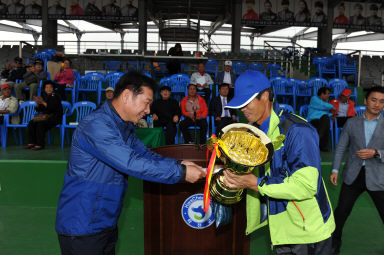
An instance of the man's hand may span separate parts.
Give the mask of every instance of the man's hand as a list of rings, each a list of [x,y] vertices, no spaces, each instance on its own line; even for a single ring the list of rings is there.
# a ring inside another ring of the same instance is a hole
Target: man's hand
[[[194,119],[194,114],[192,113],[188,113],[188,117],[192,119],[193,121]]]
[[[332,174],[331,172],[330,179],[331,183],[335,186],[337,186],[338,173],[334,172]]]
[[[152,115],[153,119],[154,120],[158,120],[158,116],[155,114]]]
[[[187,162],[189,163],[193,163],[187,165],[183,163],[184,162],[183,160],[182,164],[186,165],[187,170],[186,171],[186,177],[185,179],[187,182],[194,183],[200,179],[205,177],[206,173],[203,171],[201,167],[196,165],[192,162]]]
[[[206,83],[205,83],[201,86],[204,88],[205,88],[209,85]]]
[[[251,174],[239,175],[234,174],[228,170],[226,169],[224,172],[224,183],[227,187],[235,189],[242,189],[247,188],[252,189],[256,191],[258,191],[257,181],[258,179],[255,175]]]
[[[216,116],[215,121],[220,121],[221,119],[221,117],[217,117]]]
[[[358,157],[364,160],[367,159],[374,158],[375,150],[373,149],[363,149],[358,151],[357,150],[356,154]]]
[[[198,119],[199,120],[204,118],[200,115],[198,115],[197,114],[196,119]]]
[[[174,116],[173,117],[173,122],[176,123],[179,121],[179,117],[176,115]]]

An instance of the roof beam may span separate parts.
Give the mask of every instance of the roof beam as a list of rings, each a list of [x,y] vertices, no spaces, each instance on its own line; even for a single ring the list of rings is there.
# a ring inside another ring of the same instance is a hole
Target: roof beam
[[[333,40],[334,43],[347,42],[356,42],[367,41],[371,41],[384,40],[384,33],[370,33],[370,34],[354,36],[350,37],[344,36],[340,38]]]

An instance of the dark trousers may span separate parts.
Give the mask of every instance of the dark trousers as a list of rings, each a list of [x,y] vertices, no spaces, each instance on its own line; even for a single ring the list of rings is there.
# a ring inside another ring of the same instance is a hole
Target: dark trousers
[[[116,228],[93,235],[83,236],[70,236],[58,235],[58,238],[61,250],[62,255],[115,255],[115,246],[117,242],[118,238],[118,232],[117,228]]]
[[[197,92],[202,92],[205,94],[201,95],[204,99],[206,101],[207,105],[209,105],[208,102],[210,97],[211,91],[209,87],[205,88],[201,90],[198,89]]]
[[[49,119],[46,120],[37,122],[36,122],[32,120],[29,122],[28,127],[28,132],[29,144],[34,144],[40,146],[44,146],[45,142],[44,143],[45,135],[45,134],[48,130],[57,125],[55,120]]]
[[[350,185],[343,183],[341,189],[339,197],[338,204],[334,212],[336,227],[334,232],[333,237],[334,242],[340,244],[341,243],[342,231],[345,223],[353,208],[354,204],[359,196],[365,191],[370,195],[378,211],[384,224],[384,191],[372,191],[368,190],[366,186],[365,175],[365,169],[364,165],[361,169],[359,174],[355,181]]]
[[[280,245],[276,246],[276,254],[279,255],[329,255],[331,254],[332,244],[332,240],[333,239],[329,238],[327,239],[316,243],[308,244],[300,244]]]
[[[62,101],[63,99],[63,101],[66,100],[66,96],[65,92],[66,84],[56,84],[57,92],[59,95]]]
[[[319,135],[320,142],[319,144],[320,150],[322,150],[323,151],[328,149],[328,143],[330,131],[330,120],[328,115],[324,115],[319,119],[315,119],[310,122],[317,130],[317,131]]]
[[[192,140],[188,127],[193,126],[195,125],[195,123],[192,119],[187,117],[182,121],[181,121],[179,125],[184,138],[184,143],[188,143],[192,142]],[[207,123],[206,119],[201,119],[196,121],[196,126],[200,127],[200,144],[205,144],[206,142]]]
[[[216,130],[215,133],[217,136],[218,134],[221,130],[221,129],[230,124],[235,123],[235,121],[230,117],[221,117],[221,120],[217,121],[215,121]]]
[[[339,128],[344,126],[344,125],[349,118],[352,118],[350,117],[337,117],[337,124]]]
[[[177,131],[176,123],[175,123],[171,120],[167,122],[165,121],[157,120],[159,121],[154,121],[154,126],[157,127],[166,127],[166,144],[169,145],[175,144],[175,138]]]

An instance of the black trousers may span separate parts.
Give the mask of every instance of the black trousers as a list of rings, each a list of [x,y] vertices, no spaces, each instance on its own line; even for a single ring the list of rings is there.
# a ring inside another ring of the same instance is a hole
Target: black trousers
[[[333,239],[329,238],[327,239],[316,243],[308,244],[300,244],[280,245],[276,246],[276,254],[279,255],[329,255],[331,254],[332,244],[332,240]]]
[[[201,90],[198,89],[197,92],[204,92],[204,96],[203,94],[202,96],[206,102],[207,104],[208,105],[209,100],[211,92],[210,88],[208,87],[206,88],[205,88]]]
[[[56,121],[51,119],[47,119],[47,120],[36,122],[32,120],[29,122],[28,127],[28,132],[29,144],[35,144],[39,146],[44,146],[45,142],[44,140],[45,138],[45,134],[48,130],[57,125]]]
[[[66,84],[56,84],[57,91],[61,99],[61,100],[65,101],[66,100],[66,96],[65,92]]]
[[[195,123],[192,119],[188,118],[186,118],[182,121],[181,121],[179,125],[184,138],[184,143],[188,143],[192,142],[192,140],[188,127],[193,126],[195,125]],[[196,126],[200,127],[200,144],[205,144],[206,142],[207,123],[206,119],[205,119],[196,120],[196,122]]]
[[[349,118],[352,118],[350,117],[337,117],[337,121],[338,127],[343,127],[346,122]]]
[[[317,131],[319,135],[320,142],[319,144],[320,150],[324,150],[323,151],[328,149],[328,143],[330,131],[330,120],[328,115],[324,115],[319,119],[315,119],[310,122],[317,130]]]
[[[62,255],[115,255],[115,246],[117,242],[118,238],[118,232],[117,228],[116,228],[93,235],[83,236],[70,236],[58,235],[58,238],[61,250]]]
[[[355,181],[350,185],[343,183],[341,189],[338,204],[334,212],[336,227],[335,231],[333,235],[334,242],[341,243],[342,231],[345,223],[352,210],[354,204],[359,196],[365,191],[370,195],[378,211],[384,224],[384,191],[372,191],[368,190],[366,186],[365,175],[365,169],[364,165],[361,169],[359,174]]]
[[[221,129],[230,124],[235,123],[235,121],[230,117],[222,117],[221,120],[217,121],[215,119],[215,123],[216,129],[215,134],[218,135],[218,134],[221,130]]]
[[[175,123],[171,120],[167,122],[168,121],[156,120],[158,121],[154,121],[154,126],[157,127],[166,127],[166,144],[169,145],[175,144],[175,138],[177,131],[176,123]]]

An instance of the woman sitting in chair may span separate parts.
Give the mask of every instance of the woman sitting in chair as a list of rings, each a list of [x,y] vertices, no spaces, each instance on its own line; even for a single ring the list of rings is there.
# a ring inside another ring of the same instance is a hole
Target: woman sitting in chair
[[[66,87],[71,88],[73,88],[74,80],[75,80],[75,76],[72,69],[71,68],[71,61],[67,58],[63,63],[59,71],[55,74],[54,79],[57,85],[58,85],[57,89],[60,96],[62,100],[66,99],[65,93],[65,89]]]
[[[47,81],[44,85],[45,94],[44,98],[38,96],[33,98],[37,105],[36,110],[40,114],[36,114],[34,118],[29,122],[28,127],[29,143],[23,148],[34,150],[42,150],[44,147],[44,140],[46,132],[62,122],[63,111],[60,97],[54,93],[54,83],[51,81]]]

